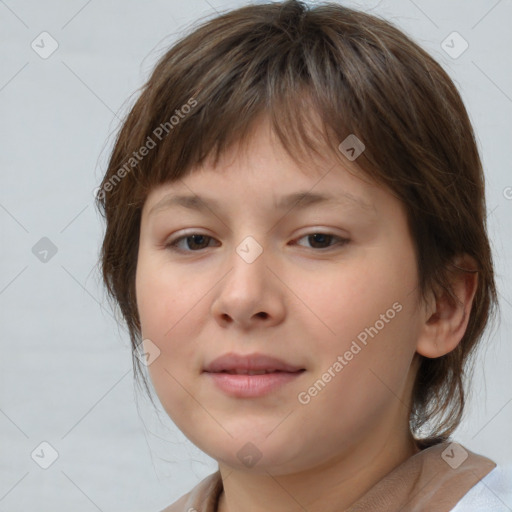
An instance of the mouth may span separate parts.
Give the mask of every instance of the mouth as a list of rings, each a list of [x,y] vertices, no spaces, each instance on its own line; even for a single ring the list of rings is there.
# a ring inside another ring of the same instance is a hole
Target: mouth
[[[223,394],[233,398],[257,398],[286,389],[286,384],[290,384],[304,373],[307,369],[284,362],[280,359],[260,354],[242,355],[232,353],[223,355],[210,363],[203,371],[207,379]]]
[[[240,375],[259,375],[273,373],[294,373],[306,370],[301,367],[284,361],[279,358],[272,356],[258,353],[248,354],[227,353],[215,359],[204,368],[202,372],[213,373],[224,373]]]
[[[263,370],[256,370],[236,369],[233,370],[224,370],[217,372],[207,372],[210,373],[222,373],[232,375],[247,375],[251,376],[256,375],[277,374],[284,373],[291,374],[300,373],[306,370],[302,369],[291,372],[287,371],[271,369]]]
[[[259,398],[286,389],[286,385],[291,383],[300,377],[306,370],[300,370],[295,372],[275,371],[252,373],[238,373],[222,371],[220,372],[206,372],[205,375],[214,385],[217,390],[230,397],[241,399]]]
[[[259,353],[245,354],[227,353],[215,359],[206,366],[202,372],[213,385],[225,395],[235,398],[254,398],[261,397],[279,390],[300,377],[306,370],[300,366],[294,365],[276,357]]]

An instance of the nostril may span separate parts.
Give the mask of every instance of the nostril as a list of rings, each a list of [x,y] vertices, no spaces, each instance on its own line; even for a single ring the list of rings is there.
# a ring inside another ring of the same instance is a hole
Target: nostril
[[[260,317],[266,319],[268,316],[268,314],[264,312],[261,312],[257,314]]]

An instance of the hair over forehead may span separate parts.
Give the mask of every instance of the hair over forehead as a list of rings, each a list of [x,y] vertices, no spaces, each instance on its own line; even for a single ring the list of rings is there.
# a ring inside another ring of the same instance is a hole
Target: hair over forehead
[[[127,182],[137,183],[146,193],[149,186],[178,178],[210,156],[216,160],[235,143],[244,146],[259,118],[268,116],[275,132],[290,155],[300,161],[314,153],[321,157],[327,152],[343,160],[337,146],[352,133],[365,144],[365,151],[357,163],[369,171],[372,166],[384,169],[399,165],[417,145],[424,144],[426,149],[439,141],[424,121],[424,112],[430,110],[428,118],[449,114],[450,86],[441,67],[410,40],[404,45],[405,36],[385,21],[336,5],[325,5],[310,9],[301,2],[293,2],[253,5],[229,12],[201,26],[178,42],[162,56],[126,122],[119,165],[151,137],[157,144],[136,168]],[[178,120],[168,132],[158,128],[174,118]]]

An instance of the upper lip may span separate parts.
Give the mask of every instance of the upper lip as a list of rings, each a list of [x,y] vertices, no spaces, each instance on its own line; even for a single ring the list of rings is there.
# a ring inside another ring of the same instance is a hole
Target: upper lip
[[[296,372],[305,369],[300,367],[289,364],[277,358],[262,354],[254,354],[244,355],[233,353],[227,353],[215,359],[205,367],[204,371],[212,373],[225,371],[242,370],[249,371],[274,370],[286,372]]]

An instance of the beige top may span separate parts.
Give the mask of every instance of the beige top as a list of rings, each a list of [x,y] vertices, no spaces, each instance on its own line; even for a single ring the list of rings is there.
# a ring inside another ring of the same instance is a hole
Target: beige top
[[[495,462],[483,456],[473,453],[456,443],[444,442],[420,451],[395,468],[371,488],[345,512],[390,512],[397,511],[418,512],[449,512],[465,494],[496,466]],[[223,488],[220,470],[204,479],[189,492],[161,512],[217,512],[219,498]]]

